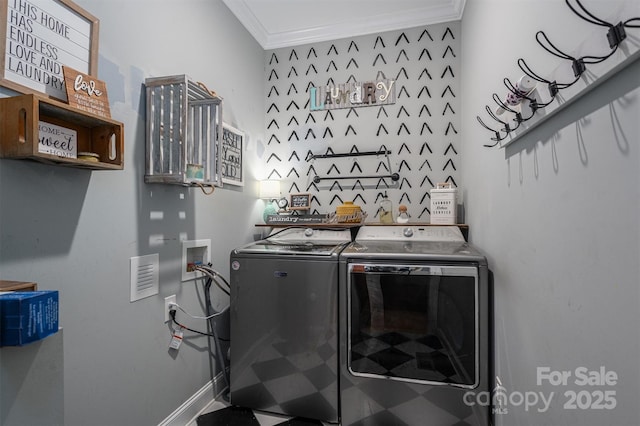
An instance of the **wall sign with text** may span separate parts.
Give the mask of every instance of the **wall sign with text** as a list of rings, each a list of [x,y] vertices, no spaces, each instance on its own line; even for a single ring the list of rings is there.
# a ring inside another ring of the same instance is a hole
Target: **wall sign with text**
[[[244,186],[243,161],[243,150],[245,133],[223,122],[223,131],[222,142],[220,147],[222,151],[222,159],[221,163],[222,179],[223,183],[239,186]]]
[[[306,194],[291,194],[290,197],[289,210],[309,210],[310,208],[311,195],[308,193]]]
[[[6,39],[0,60],[0,85],[22,93],[42,93],[63,101],[67,100],[63,71],[65,65],[89,75],[97,75],[98,41],[98,20],[70,0],[50,0],[46,1],[26,0],[0,0],[0,34],[6,34]]]
[[[394,104],[396,100],[395,81],[387,79],[373,82],[357,82],[334,85],[315,87],[310,88],[310,111],[336,109],[369,106],[376,106]]]
[[[104,82],[93,77],[65,66],[63,70],[67,96],[69,105],[74,107],[80,110],[104,117],[111,118],[110,110],[106,86]]]
[[[38,152],[66,158],[77,158],[77,133],[75,130],[45,122],[39,121],[38,126],[39,133],[38,135],[39,141],[38,148]]]

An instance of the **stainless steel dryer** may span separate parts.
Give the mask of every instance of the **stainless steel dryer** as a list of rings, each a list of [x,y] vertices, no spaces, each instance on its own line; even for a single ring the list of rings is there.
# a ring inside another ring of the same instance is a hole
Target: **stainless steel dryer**
[[[362,226],[353,242],[340,254],[340,377],[342,426],[362,425],[373,426],[401,425],[416,426],[489,425],[490,407],[486,404],[490,380],[489,375],[490,329],[488,269],[485,257],[465,241],[459,229],[454,226]]]
[[[338,423],[338,347],[337,336],[338,254],[351,240],[351,232],[347,229],[286,228],[262,240],[232,251],[230,257],[231,284],[230,313],[231,338],[230,353],[230,398],[233,405],[287,415],[318,419],[327,422]]]

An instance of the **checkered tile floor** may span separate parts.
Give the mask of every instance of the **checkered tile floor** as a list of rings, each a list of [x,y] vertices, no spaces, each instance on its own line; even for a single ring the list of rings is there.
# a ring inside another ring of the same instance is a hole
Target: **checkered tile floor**
[[[298,351],[282,346],[284,342],[274,341],[245,374],[249,374],[242,392],[250,396],[253,402],[257,401],[275,411],[297,405],[316,406],[328,403],[324,392],[335,386],[329,373],[336,363],[334,346],[327,343],[319,346],[316,352]],[[368,373],[376,373],[388,376],[416,378],[447,383],[464,383],[475,375],[470,371],[459,374],[460,368],[455,369],[452,360],[456,356],[448,352],[440,339],[434,335],[388,332],[381,333],[368,330],[359,334],[359,339],[352,349],[352,370]],[[347,402],[361,404],[365,401],[370,410],[355,421],[351,420],[348,424],[361,426],[418,425],[427,417],[433,419],[436,424],[466,426],[479,424],[469,407],[461,406],[460,389],[435,389],[425,392],[420,391],[420,386],[400,382],[388,383],[393,389],[392,393],[384,392],[383,398],[376,400],[376,394],[362,395],[367,390],[350,385],[348,380],[343,380],[342,391]],[[229,405],[224,400],[212,404],[198,419],[188,426],[334,426],[338,425],[299,417],[289,417],[266,411],[253,410]],[[277,383],[285,376],[292,386],[282,387]],[[464,365],[465,361],[458,358],[455,363]]]
[[[197,421],[188,426],[329,426],[330,424],[314,420],[297,417],[293,418],[249,409],[231,406],[227,403],[215,401],[206,411],[207,412],[199,416]]]
[[[244,369],[236,366],[236,370],[232,369],[232,385],[235,379],[235,389],[231,396],[232,403],[250,407],[257,407],[264,411],[278,413],[289,413],[297,415],[305,415],[310,418],[330,420],[337,417],[338,382],[337,339],[336,334],[328,330],[322,330],[315,339],[309,339],[314,345],[297,347],[277,336],[267,338],[257,346],[261,351],[246,355],[250,361]],[[237,365],[244,365],[245,361],[241,359]]]

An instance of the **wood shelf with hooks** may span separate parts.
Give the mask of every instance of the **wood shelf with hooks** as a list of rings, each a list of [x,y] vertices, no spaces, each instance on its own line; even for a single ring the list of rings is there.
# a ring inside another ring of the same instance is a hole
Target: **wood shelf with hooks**
[[[0,157],[12,159],[29,159],[45,163],[94,170],[122,170],[124,166],[124,126],[120,122],[76,109],[64,103],[35,94],[28,94],[0,99]],[[77,153],[92,153],[86,159],[61,156],[43,152],[39,147],[40,122],[56,125],[76,132]]]

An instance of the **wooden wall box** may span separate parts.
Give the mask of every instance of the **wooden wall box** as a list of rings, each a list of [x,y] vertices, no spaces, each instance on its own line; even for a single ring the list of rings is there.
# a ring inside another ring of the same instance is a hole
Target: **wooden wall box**
[[[109,118],[102,117],[78,110],[64,103],[35,94],[28,94],[14,97],[0,98],[0,158],[30,159],[46,163],[96,170],[122,170],[124,165],[123,151],[124,147],[124,133],[123,124]],[[42,121],[77,131],[77,152],[96,153],[99,157],[99,161],[65,157],[39,152],[39,121]]]
[[[37,291],[37,283],[33,282],[26,282],[6,280],[0,280],[0,292],[5,291]]]
[[[145,79],[146,93],[146,170],[144,179],[146,183],[176,184],[186,186],[222,187],[222,175],[221,171],[222,151],[220,145],[223,133],[222,108],[222,98],[211,92],[201,83],[196,82],[186,75],[187,74],[149,78]]]

